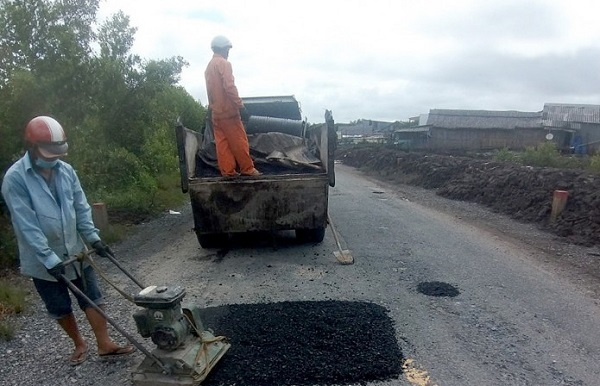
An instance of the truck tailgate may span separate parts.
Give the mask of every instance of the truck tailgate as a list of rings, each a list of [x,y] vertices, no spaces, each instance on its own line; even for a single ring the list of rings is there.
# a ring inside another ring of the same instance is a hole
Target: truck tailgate
[[[189,179],[189,189],[197,233],[220,233],[274,230],[299,229],[303,228],[310,229],[321,227],[326,223],[329,180],[327,174],[303,174],[264,176],[253,178],[241,177],[229,180],[220,178]]]

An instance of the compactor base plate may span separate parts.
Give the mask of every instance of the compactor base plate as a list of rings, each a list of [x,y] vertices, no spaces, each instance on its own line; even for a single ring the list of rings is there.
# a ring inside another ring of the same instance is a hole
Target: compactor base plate
[[[230,347],[230,344],[221,339],[214,337],[209,331],[203,331],[201,340],[197,337],[190,337],[183,346],[173,351],[156,349],[151,353],[172,370],[170,374],[165,374],[162,368],[153,360],[147,357],[142,361],[132,375],[132,381],[135,386],[187,386],[198,385],[205,380],[209,373]]]

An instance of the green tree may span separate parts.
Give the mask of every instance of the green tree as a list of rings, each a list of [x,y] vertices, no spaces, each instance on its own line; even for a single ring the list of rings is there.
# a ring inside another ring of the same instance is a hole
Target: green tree
[[[54,1],[32,0],[4,0],[0,13],[0,76],[3,86],[10,82],[15,72],[27,71],[31,72],[44,98],[44,106],[33,106],[27,118],[45,111],[61,111],[60,121],[66,124],[74,124],[81,120],[85,114],[89,79],[89,59],[91,51],[91,43],[94,39],[93,25],[100,0],[58,0]]]
[[[206,110],[178,84],[182,70],[188,63],[181,57],[144,60],[131,52],[135,38],[136,28],[132,27],[128,16],[119,11],[99,26],[96,21],[99,0],[0,0],[0,178],[8,166],[23,153],[22,131],[27,122],[35,115],[52,115],[66,128],[70,146],[68,161],[75,166],[88,195],[124,209],[138,210],[155,204],[161,188],[172,185],[178,178],[174,126],[179,116],[188,127],[201,129]],[[6,218],[0,216],[0,239],[8,227]],[[8,253],[0,250],[0,261]]]

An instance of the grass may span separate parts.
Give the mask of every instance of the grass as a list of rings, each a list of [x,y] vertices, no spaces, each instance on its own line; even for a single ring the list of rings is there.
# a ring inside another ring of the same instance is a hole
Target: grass
[[[20,285],[16,285],[15,280],[0,279],[0,340],[10,340],[15,336],[17,328],[10,320],[10,316],[24,312],[27,305],[26,299],[27,291]]]
[[[17,255],[17,244],[8,215],[0,214],[0,269],[9,268],[13,268],[16,262],[15,258]]]
[[[554,143],[550,142],[546,142],[536,147],[530,147],[522,151],[511,151],[506,148],[497,150],[494,154],[494,160],[508,162],[529,166],[544,167],[548,167],[564,169],[576,169],[585,170],[596,173],[600,172],[600,155],[580,157],[576,157],[568,155],[564,155],[559,152]]]

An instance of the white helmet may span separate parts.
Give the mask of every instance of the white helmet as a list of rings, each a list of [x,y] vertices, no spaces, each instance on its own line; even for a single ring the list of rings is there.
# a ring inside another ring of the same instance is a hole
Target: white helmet
[[[218,35],[213,38],[211,42],[211,48],[214,49],[219,49],[232,48],[232,44],[230,40],[226,37],[222,35]]]

